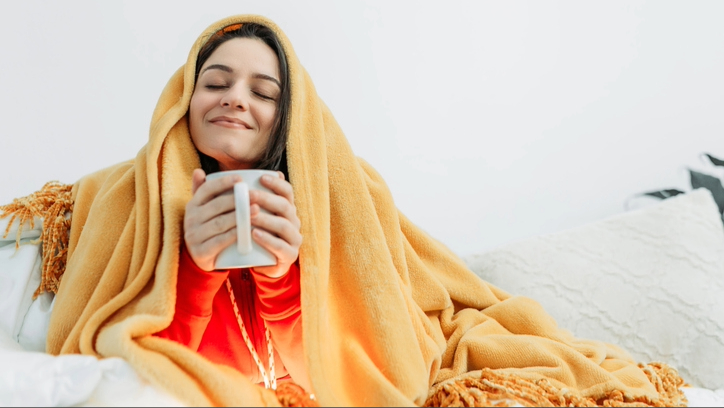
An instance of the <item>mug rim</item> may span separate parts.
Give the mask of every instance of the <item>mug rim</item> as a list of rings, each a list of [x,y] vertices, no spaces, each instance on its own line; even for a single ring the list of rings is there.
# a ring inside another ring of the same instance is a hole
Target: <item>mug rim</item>
[[[257,172],[273,174],[276,175],[277,171],[273,170],[259,169],[242,169],[238,170],[230,170],[220,171],[208,174],[206,176],[207,180],[210,177],[214,178],[219,177],[230,174],[239,173],[253,173]]]

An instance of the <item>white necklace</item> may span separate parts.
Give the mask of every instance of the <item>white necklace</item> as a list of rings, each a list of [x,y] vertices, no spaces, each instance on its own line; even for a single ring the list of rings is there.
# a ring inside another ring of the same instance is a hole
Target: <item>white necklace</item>
[[[260,359],[253,344],[250,339],[246,330],[237,305],[232,287],[228,277],[226,280],[226,286],[228,290],[235,315],[244,340],[263,378],[265,386],[268,389],[276,390],[277,386],[277,381],[275,371],[274,355],[270,332],[265,322],[264,323],[268,353],[269,355],[269,369],[270,373],[268,376],[265,368]]]

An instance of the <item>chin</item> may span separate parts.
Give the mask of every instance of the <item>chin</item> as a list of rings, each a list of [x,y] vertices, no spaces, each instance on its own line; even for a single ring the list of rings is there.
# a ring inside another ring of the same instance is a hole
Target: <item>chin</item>
[[[210,156],[217,160],[220,164],[220,168],[228,170],[253,169],[256,168],[257,164],[260,162],[261,158],[243,157],[228,155],[224,155],[222,160],[214,156]]]

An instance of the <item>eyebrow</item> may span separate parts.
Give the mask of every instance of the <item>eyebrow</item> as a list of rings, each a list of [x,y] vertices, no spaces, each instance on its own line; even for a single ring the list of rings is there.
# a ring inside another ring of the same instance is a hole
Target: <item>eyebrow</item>
[[[199,75],[200,76],[205,72],[211,69],[217,69],[228,73],[232,73],[234,72],[232,68],[228,66],[221,64],[212,64],[205,68]],[[282,88],[281,84],[278,79],[268,75],[260,73],[256,73],[252,75],[255,78],[267,80],[276,83],[279,88]]]

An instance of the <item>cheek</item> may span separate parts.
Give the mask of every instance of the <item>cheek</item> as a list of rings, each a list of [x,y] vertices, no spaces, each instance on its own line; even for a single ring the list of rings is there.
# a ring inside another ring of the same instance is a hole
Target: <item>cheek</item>
[[[204,117],[210,108],[208,98],[195,94],[192,97],[190,102],[188,115],[189,121],[189,129],[191,133],[192,139],[195,143],[198,143],[199,139],[202,135],[201,129],[203,124]]]
[[[209,99],[198,95],[194,94],[191,99],[189,109],[189,116],[192,121],[199,121],[197,120],[202,119],[206,111],[207,111],[206,106],[209,103],[204,99]]]
[[[263,123],[263,128],[268,132],[270,132],[272,127],[273,127],[276,114],[277,110],[276,107],[266,107],[260,111],[260,120],[259,118],[260,123]]]

